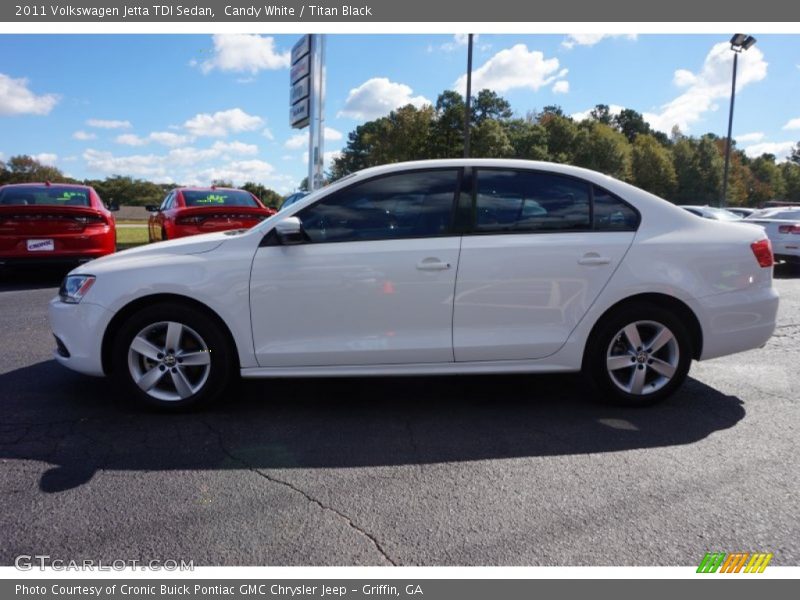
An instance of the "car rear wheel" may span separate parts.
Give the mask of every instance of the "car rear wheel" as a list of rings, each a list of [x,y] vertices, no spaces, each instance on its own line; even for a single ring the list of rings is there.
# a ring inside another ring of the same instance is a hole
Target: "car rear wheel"
[[[168,410],[185,409],[215,400],[221,396],[234,377],[235,371],[235,351],[218,324],[203,312],[187,305],[164,303],[145,308],[130,317],[117,334],[113,348],[113,374],[119,384],[129,395],[149,405]]]
[[[655,404],[669,397],[686,380],[692,357],[691,338],[680,320],[667,310],[657,305],[645,303],[628,304],[606,316],[594,333],[588,345],[584,365],[584,369],[595,385],[599,393],[598,399],[610,403],[631,406],[645,406]]]

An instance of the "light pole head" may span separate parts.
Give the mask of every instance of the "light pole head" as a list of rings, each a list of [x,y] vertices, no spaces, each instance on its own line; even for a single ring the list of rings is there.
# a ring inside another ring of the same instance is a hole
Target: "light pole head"
[[[750,35],[739,33],[733,35],[730,40],[731,48],[733,51],[738,53],[747,50],[757,42],[756,38]]]

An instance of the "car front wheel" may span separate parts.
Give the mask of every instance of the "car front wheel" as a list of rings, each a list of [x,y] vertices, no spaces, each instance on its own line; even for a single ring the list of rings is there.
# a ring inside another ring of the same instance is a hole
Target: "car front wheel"
[[[583,367],[599,392],[599,399],[611,403],[632,406],[643,406],[655,404],[667,398],[685,381],[690,367],[692,352],[690,337],[682,322],[669,311],[657,305],[639,303],[626,306],[608,315],[599,325],[589,343]]]
[[[117,334],[113,349],[113,373],[118,383],[129,395],[152,406],[169,410],[183,409],[215,400],[222,395],[235,375],[234,351],[224,333],[214,319],[193,307],[169,303],[144,308],[130,317]]]

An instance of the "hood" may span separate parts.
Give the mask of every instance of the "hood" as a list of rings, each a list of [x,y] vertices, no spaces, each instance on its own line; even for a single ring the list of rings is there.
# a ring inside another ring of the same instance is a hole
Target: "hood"
[[[234,235],[231,231],[190,236],[167,241],[148,244],[115,253],[89,262],[79,268],[74,272],[84,272],[88,273],[101,268],[113,267],[124,262],[148,262],[154,259],[175,256],[200,254],[212,251]]]

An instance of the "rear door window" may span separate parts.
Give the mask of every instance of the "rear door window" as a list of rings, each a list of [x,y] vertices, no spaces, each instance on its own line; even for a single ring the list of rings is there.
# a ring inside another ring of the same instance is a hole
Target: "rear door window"
[[[590,208],[590,185],[583,181],[550,173],[511,170],[479,169],[477,173],[476,202],[476,231],[484,233],[519,232],[556,232],[585,231],[591,229]]]

